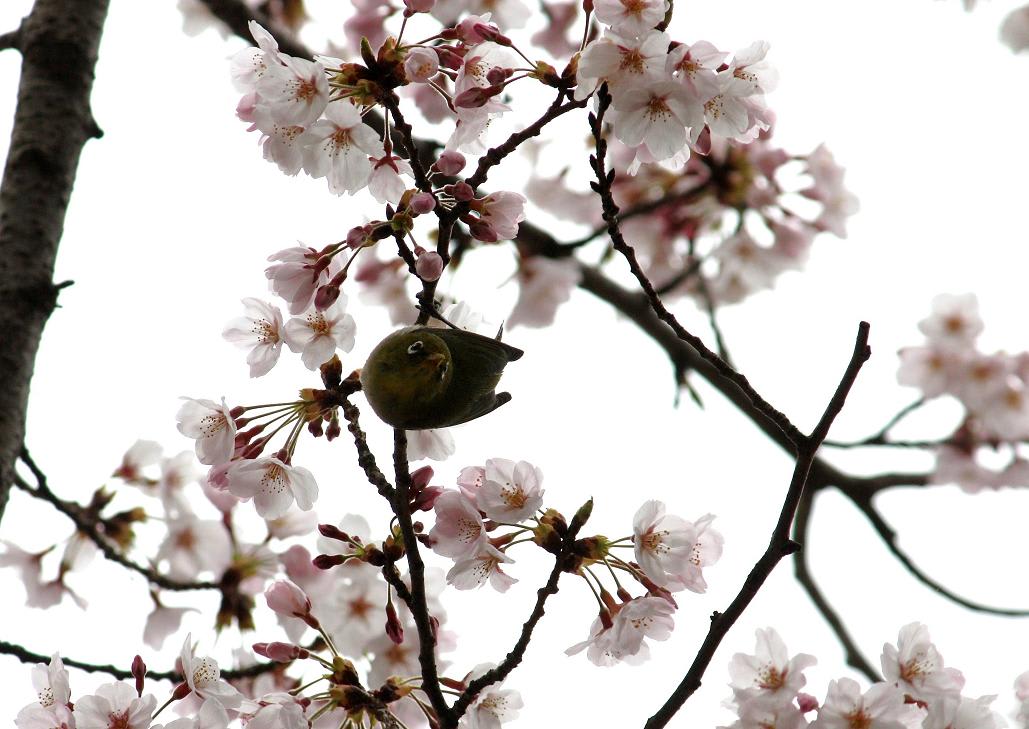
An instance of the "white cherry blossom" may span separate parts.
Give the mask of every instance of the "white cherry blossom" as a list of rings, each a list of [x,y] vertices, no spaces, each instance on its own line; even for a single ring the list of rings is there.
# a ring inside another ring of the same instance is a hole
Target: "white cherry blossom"
[[[260,299],[248,297],[241,300],[245,310],[244,316],[229,323],[222,335],[227,340],[241,347],[248,348],[247,363],[250,367],[250,377],[258,377],[268,373],[277,362],[281,351],[283,321],[281,313],[277,307]]]
[[[347,101],[337,101],[328,105],[324,112],[324,117],[313,124],[306,130],[300,141],[303,148],[304,170],[314,178],[327,178],[330,192],[339,195],[346,193],[353,194],[366,186],[372,170],[369,156],[381,156],[383,152],[382,144],[376,132],[363,122],[357,107]]]
[[[304,364],[309,370],[317,370],[320,365],[330,359],[338,348],[346,353],[354,349],[356,325],[352,316],[346,313],[347,299],[346,295],[341,293],[335,302],[323,311],[310,310],[305,315],[291,318],[285,325],[285,341],[292,352],[299,353]]]
[[[180,652],[181,671],[188,686],[199,698],[216,701],[229,711],[239,708],[243,698],[237,690],[220,677],[220,670],[216,661],[210,657],[197,657],[191,639],[191,634],[187,634]]]
[[[203,399],[181,398],[185,401],[177,413],[178,429],[180,433],[196,440],[195,449],[198,460],[205,465],[218,465],[228,462],[233,454],[236,425],[223,397],[220,405],[210,400]]]
[[[138,697],[133,687],[126,683],[109,683],[99,686],[94,694],[81,697],[75,702],[74,716],[76,729],[147,729],[151,723],[151,715],[156,705],[156,697],[149,695]]]
[[[318,495],[318,487],[313,475],[310,471],[302,467],[289,465],[274,457],[244,461],[230,471],[228,489],[233,495],[243,499],[253,498],[258,514],[262,517],[275,519],[281,517],[295,501],[301,510],[310,510]]]
[[[476,501],[478,508],[486,514],[487,518],[510,523],[518,523],[530,518],[542,505],[544,492],[540,486],[543,477],[540,469],[525,461],[515,462],[507,459],[493,458],[486,461],[484,480],[477,492]]]

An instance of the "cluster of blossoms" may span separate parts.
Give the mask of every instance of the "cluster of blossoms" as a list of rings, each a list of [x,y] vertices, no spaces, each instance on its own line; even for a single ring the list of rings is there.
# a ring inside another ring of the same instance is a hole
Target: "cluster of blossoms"
[[[901,349],[898,380],[901,384],[918,387],[926,399],[948,395],[957,399],[966,409],[960,426],[938,449],[934,481],[941,483],[956,483],[969,492],[1005,486],[1029,486],[1029,464],[1019,453],[1019,444],[1029,437],[1029,353],[1010,354],[1003,352],[988,354],[977,349],[976,341],[983,328],[976,297],[972,294],[959,295],[940,295],[934,299],[930,316],[919,323],[919,328],[926,337],[924,345]],[[1012,458],[1004,468],[997,470],[981,465],[975,457],[982,447],[994,448],[1009,447]]]
[[[857,681],[846,678],[830,681],[824,701],[800,691],[807,682],[801,671],[816,662],[813,656],[801,653],[789,659],[785,645],[774,629],[758,630],[755,655],[735,654],[730,665],[732,696],[727,703],[737,714],[738,720],[725,729],[801,729],[808,726],[817,729],[1001,729],[1007,722],[990,707],[996,696],[971,698],[961,694],[965,681],[960,671],[946,667],[925,626],[917,622],[902,627],[896,646],[886,643],[880,660],[884,679],[863,691]]]

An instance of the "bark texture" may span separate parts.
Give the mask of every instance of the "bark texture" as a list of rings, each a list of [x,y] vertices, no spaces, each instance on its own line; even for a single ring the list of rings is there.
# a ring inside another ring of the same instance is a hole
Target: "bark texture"
[[[11,142],[0,188],[0,381],[3,385],[3,396],[0,400],[0,518],[7,502],[15,465],[23,444],[30,382],[43,328],[56,303],[60,287],[53,282],[53,269],[81,151],[88,138],[102,135],[90,111],[90,98],[101,33],[110,0],[38,0],[17,31],[6,36],[23,57]]]

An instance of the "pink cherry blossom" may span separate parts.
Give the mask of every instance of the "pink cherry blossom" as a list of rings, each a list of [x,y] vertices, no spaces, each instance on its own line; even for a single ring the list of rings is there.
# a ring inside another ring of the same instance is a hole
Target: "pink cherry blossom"
[[[543,477],[540,469],[525,461],[515,462],[507,459],[493,458],[486,461],[484,482],[477,492],[476,505],[489,518],[497,521],[516,523],[524,521],[533,516],[543,503],[543,491],[540,486]]]
[[[112,475],[134,485],[141,486],[151,485],[152,481],[144,475],[143,471],[150,466],[157,464],[160,460],[163,450],[161,445],[155,441],[143,440],[137,440],[124,455],[121,463]]]
[[[226,710],[238,709],[243,698],[239,692],[220,677],[220,670],[216,661],[209,657],[197,657],[191,639],[191,635],[187,634],[180,652],[181,671],[190,690],[202,699],[218,701]]]
[[[220,405],[210,400],[203,399],[181,398],[185,401],[176,415],[179,433],[196,440],[195,451],[200,462],[206,465],[218,465],[228,462],[233,455],[236,430],[235,422],[223,398]]]
[[[168,533],[158,550],[156,557],[157,563],[168,561],[168,575],[174,579],[186,581],[192,580],[205,571],[219,578],[231,561],[232,546],[226,527],[218,520],[198,520],[193,514],[184,514],[167,520]]]
[[[647,501],[637,512],[634,518],[634,546],[636,559],[646,575],[658,585],[673,591],[684,589],[702,593],[707,589],[702,573],[703,567],[713,564],[720,558],[724,540],[721,534],[710,528],[710,524],[714,517],[708,514],[693,523],[679,517],[665,514],[665,505],[659,501]]]
[[[518,719],[519,711],[524,705],[522,698],[516,690],[502,688],[502,682],[493,684],[479,693],[470,705],[466,715],[469,729],[499,729],[505,723]],[[491,663],[484,663],[476,666],[464,679],[467,684],[496,667]]]
[[[507,320],[508,327],[523,325],[537,328],[548,326],[553,323],[558,307],[571,298],[571,292],[578,284],[581,279],[579,264],[573,258],[553,259],[540,256],[534,256],[520,260],[517,276],[519,292],[515,306]]]
[[[739,719],[724,729],[804,729],[808,724],[801,711],[792,703],[784,703],[759,696],[742,701],[735,707],[738,715]]]
[[[456,445],[450,429],[446,428],[438,428],[413,431],[406,431],[408,442],[408,457],[411,462],[425,459],[443,461],[453,455],[456,449]]]
[[[339,195],[346,193],[352,194],[365,187],[371,174],[371,163],[368,156],[381,156],[383,152],[382,144],[374,130],[362,122],[361,115],[356,106],[345,100],[331,103],[325,110],[324,117],[309,127],[300,140],[303,147],[304,169],[314,178],[326,177],[330,192]]]
[[[457,482],[460,491],[468,500],[477,505],[478,492],[485,480],[485,468],[480,466],[473,466],[462,469],[458,475]]]
[[[240,716],[248,729],[306,729],[310,726],[303,707],[297,698],[287,693],[274,693],[260,697],[257,701],[245,700],[240,709]]]
[[[826,698],[819,708],[817,718],[809,727],[815,729],[909,729],[920,715],[920,710],[912,704],[906,704],[903,693],[891,685],[883,683],[874,684],[863,694],[857,682],[848,678],[830,681]]]
[[[468,590],[480,587],[488,580],[494,589],[502,593],[507,591],[517,580],[504,573],[500,568],[501,563],[514,563],[514,560],[487,543],[483,545],[482,550],[474,557],[458,560],[447,575],[447,582],[460,590]]]
[[[179,629],[182,619],[187,612],[197,612],[197,608],[187,608],[169,607],[156,602],[154,608],[148,615],[144,626],[143,643],[155,650],[160,650],[167,638]]]
[[[668,7],[667,0],[597,0],[594,5],[594,11],[598,20],[620,33],[627,36],[641,36],[664,20]]]
[[[45,707],[34,701],[22,708],[14,720],[14,724],[17,729],[76,729],[76,722],[72,710],[64,705],[54,705]]]
[[[269,608],[277,613],[288,617],[303,618],[310,614],[312,605],[309,597],[297,586],[287,580],[277,580],[265,590],[265,597]]]
[[[944,660],[930,639],[928,627],[918,622],[906,625],[900,629],[897,646],[884,643],[881,661],[884,677],[907,694],[924,701],[948,695],[958,696],[966,681],[959,670],[944,667]]]
[[[577,70],[577,85],[574,98],[582,99],[594,92],[601,82],[607,82],[611,95],[617,98],[633,87],[648,80],[660,80],[664,75],[670,37],[666,32],[650,30],[637,39],[632,36],[623,37],[615,31],[607,30],[602,38],[593,41],[587,45],[580,58]]]
[[[206,700],[201,706],[195,717],[186,717],[175,720],[166,725],[154,725],[151,729],[227,729],[230,719],[227,711],[219,702],[212,700]]]
[[[580,3],[576,2],[542,2],[541,6],[548,22],[545,26],[531,37],[531,43],[545,50],[556,58],[566,58],[578,49],[578,40],[574,43],[569,40],[568,31],[572,29],[579,15]]]
[[[960,295],[942,294],[935,297],[932,302],[932,314],[918,324],[919,329],[933,345],[963,349],[973,346],[978,336],[984,329],[984,324],[978,312],[978,301],[974,293]]]
[[[138,697],[133,687],[126,683],[108,683],[99,686],[94,694],[81,697],[75,702],[74,716],[76,729],[145,729],[150,726],[151,715],[157,702],[153,695]]]
[[[745,85],[751,95],[767,93],[774,90],[778,81],[778,74],[765,59],[770,47],[769,43],[765,41],[756,41],[745,49],[735,52],[732,62],[728,69],[737,83]]]
[[[258,108],[265,105],[271,119],[278,124],[306,126],[318,119],[326,108],[329,97],[328,81],[322,64],[282,54],[280,58],[283,63],[270,65],[255,85],[259,97]]]
[[[690,96],[702,104],[719,93],[720,85],[717,79],[717,70],[724,61],[728,54],[719,50],[712,44],[706,41],[699,41],[692,45],[680,44],[667,54],[665,70],[683,84]]]
[[[772,699],[779,703],[790,703],[806,682],[803,670],[815,664],[815,656],[801,653],[790,658],[785,645],[778,633],[772,628],[756,630],[756,647],[754,655],[738,653],[732,657],[729,667],[732,688],[737,702],[759,697]]]
[[[956,693],[931,702],[928,706],[928,714],[922,724],[922,729],[1000,729],[1009,725],[1002,715],[992,709],[991,705],[996,698],[995,694],[974,699]]]
[[[221,335],[227,340],[242,347],[250,349],[247,356],[247,362],[250,367],[250,377],[257,377],[268,373],[278,360],[282,343],[281,333],[283,324],[282,316],[278,308],[262,300],[248,297],[242,300],[245,310],[244,317],[231,321]]]
[[[285,340],[292,352],[300,353],[304,365],[311,370],[316,370],[323,363],[330,359],[337,349],[347,352],[351,351],[355,343],[355,335],[356,325],[353,317],[346,313],[347,297],[341,293],[337,300],[323,311],[309,311],[305,316],[292,318],[285,324]]]
[[[946,393],[955,391],[961,375],[966,369],[969,357],[966,352],[949,348],[926,346],[924,347],[908,347],[900,350],[898,354],[900,361],[897,378],[899,384],[919,388],[926,397],[931,398]]]
[[[687,128],[699,129],[704,123],[702,106],[691,97],[682,84],[669,80],[658,80],[640,83],[613,98],[611,120],[615,136],[626,145],[633,147],[644,144],[656,160],[668,159],[684,150],[688,139]]]
[[[434,540],[433,550],[438,554],[456,559],[470,558],[480,552],[487,539],[482,519],[476,507],[458,491],[445,491],[436,501],[434,507],[436,522],[429,535],[430,539]]]
[[[410,49],[404,60],[404,68],[408,81],[415,83],[426,83],[438,73],[439,61],[436,52],[428,48],[418,47]]]
[[[414,176],[408,161],[395,155],[385,155],[371,158],[372,170],[368,183],[368,190],[376,200],[381,203],[389,202],[395,205],[398,204],[408,186],[400,175],[405,174],[409,177]]]
[[[295,500],[301,510],[310,510],[318,495],[318,487],[311,472],[304,468],[289,465],[275,457],[244,461],[230,472],[228,489],[234,495],[243,499],[253,498],[258,514],[263,517],[274,519],[283,516]]]
[[[609,628],[605,627],[600,617],[593,623],[590,638],[567,649],[566,654],[573,655],[587,648],[587,658],[593,663],[600,666],[610,666],[622,662],[637,666],[649,657],[649,648],[643,639],[647,638],[662,641],[669,637],[674,626],[672,615],[675,609],[671,603],[663,598],[647,596],[633,599],[619,606]]]
[[[325,281],[329,280],[340,271],[340,265],[333,258],[326,266],[319,252],[310,247],[296,246],[276,252],[267,259],[277,262],[265,269],[265,275],[273,292],[287,302],[290,314],[297,315],[307,310],[312,305],[317,288]]]

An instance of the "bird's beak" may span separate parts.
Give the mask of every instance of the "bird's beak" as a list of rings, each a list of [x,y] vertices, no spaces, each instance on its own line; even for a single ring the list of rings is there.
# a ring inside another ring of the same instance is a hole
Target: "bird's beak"
[[[426,361],[431,363],[437,369],[441,364],[445,362],[446,358],[444,354],[437,353],[433,353],[426,356]]]

